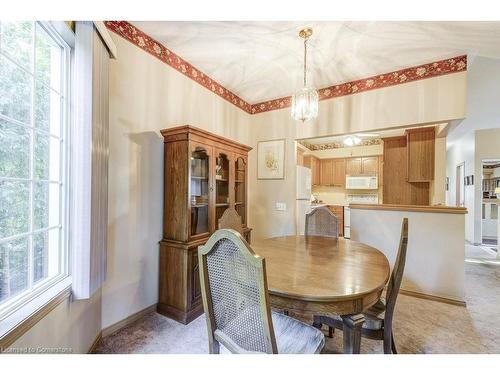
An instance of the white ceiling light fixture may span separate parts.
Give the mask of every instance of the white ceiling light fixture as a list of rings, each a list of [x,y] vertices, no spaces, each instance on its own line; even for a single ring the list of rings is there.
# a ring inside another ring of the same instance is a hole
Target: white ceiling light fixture
[[[376,138],[380,136],[380,134],[376,133],[364,133],[359,134],[356,134],[348,136],[343,140],[343,143],[347,146],[354,146],[358,145],[362,143],[362,138]]]
[[[299,31],[299,36],[304,39],[304,57],[303,88],[292,96],[292,108],[291,115],[293,119],[304,122],[317,117],[318,113],[319,96],[317,90],[313,88],[307,87],[307,41],[313,32],[312,28],[305,28]]]
[[[355,135],[351,136],[349,136],[344,139],[343,143],[347,146],[352,146],[359,145],[361,142],[362,141],[361,138],[360,138]]]

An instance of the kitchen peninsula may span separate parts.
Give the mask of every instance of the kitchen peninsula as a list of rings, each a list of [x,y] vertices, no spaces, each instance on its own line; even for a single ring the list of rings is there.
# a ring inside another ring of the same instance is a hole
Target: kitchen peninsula
[[[401,288],[406,293],[461,305],[465,305],[464,298],[465,253],[464,253],[466,208],[459,207],[410,205],[380,204],[350,204],[351,239],[364,243],[377,248],[385,254],[390,264],[394,264],[398,247],[400,226],[403,218],[409,218],[409,238],[405,270]]]

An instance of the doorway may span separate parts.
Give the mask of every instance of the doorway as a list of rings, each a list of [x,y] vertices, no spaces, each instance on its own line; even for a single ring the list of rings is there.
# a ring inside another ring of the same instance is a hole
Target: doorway
[[[490,248],[495,251],[498,251],[498,207],[500,203],[500,160],[482,160],[482,203],[481,207],[482,211],[481,229],[482,245]]]
[[[456,166],[456,206],[463,207],[465,206],[465,162],[464,162]]]

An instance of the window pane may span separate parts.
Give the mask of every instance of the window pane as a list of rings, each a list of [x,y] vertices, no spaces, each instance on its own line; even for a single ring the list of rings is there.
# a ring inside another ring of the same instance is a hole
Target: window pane
[[[0,244],[0,302],[13,297],[22,292],[28,288],[28,237],[24,237],[12,241]]]
[[[60,173],[60,140],[42,133],[35,133],[34,154],[34,178],[47,180],[49,179],[53,181],[59,181]]]
[[[59,225],[59,204],[60,200],[59,193],[60,188],[58,183],[40,182],[36,182],[34,185],[34,199],[33,203],[34,215],[34,230],[41,229],[54,226]]]
[[[0,55],[0,113],[11,118],[22,122],[26,124],[31,124],[31,102],[32,80],[32,76],[28,73],[21,69],[5,58]]]
[[[0,177],[6,177],[29,178],[29,163],[30,141],[30,131],[26,128],[9,122],[4,120],[0,119]]]
[[[34,150],[34,159],[33,163],[34,171],[34,179],[49,179],[49,173],[50,151],[50,136],[43,134],[39,133],[35,133]]]
[[[0,238],[3,238],[28,232],[29,227],[29,183],[22,181],[0,181]]]
[[[43,232],[34,235],[33,244],[33,282],[36,282],[47,277],[48,259],[48,232]]]
[[[55,276],[59,273],[59,229],[55,229],[45,232],[37,233],[34,237],[33,247],[34,251],[33,256],[33,280],[35,283],[44,279]]]
[[[33,33],[33,22],[7,22],[1,21],[0,38],[0,47],[2,52],[6,54],[16,62],[31,72],[32,70]]]
[[[43,130],[48,131],[52,134],[58,136],[60,135],[60,123],[61,117],[60,113],[61,109],[61,96],[46,86],[42,85],[41,83],[37,82],[35,86],[35,126]]]
[[[60,93],[62,88],[60,86],[61,82],[61,68],[62,48],[56,44],[53,40],[39,24],[37,24],[36,29],[35,56],[35,62],[36,76],[37,80],[51,87]]]

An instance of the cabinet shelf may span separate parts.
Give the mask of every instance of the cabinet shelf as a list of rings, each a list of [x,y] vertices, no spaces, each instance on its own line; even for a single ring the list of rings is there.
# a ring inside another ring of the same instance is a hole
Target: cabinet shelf
[[[242,205],[245,203],[243,202],[235,202],[235,205]]]
[[[208,203],[199,203],[201,204],[196,204],[190,206],[193,208],[199,208],[208,206]]]
[[[216,203],[216,205],[214,206],[219,207],[224,207],[229,206],[229,203]]]
[[[219,182],[228,182],[228,179],[217,179],[216,177],[216,181]]]
[[[191,179],[206,180],[208,180],[208,177],[198,176],[191,176]]]

